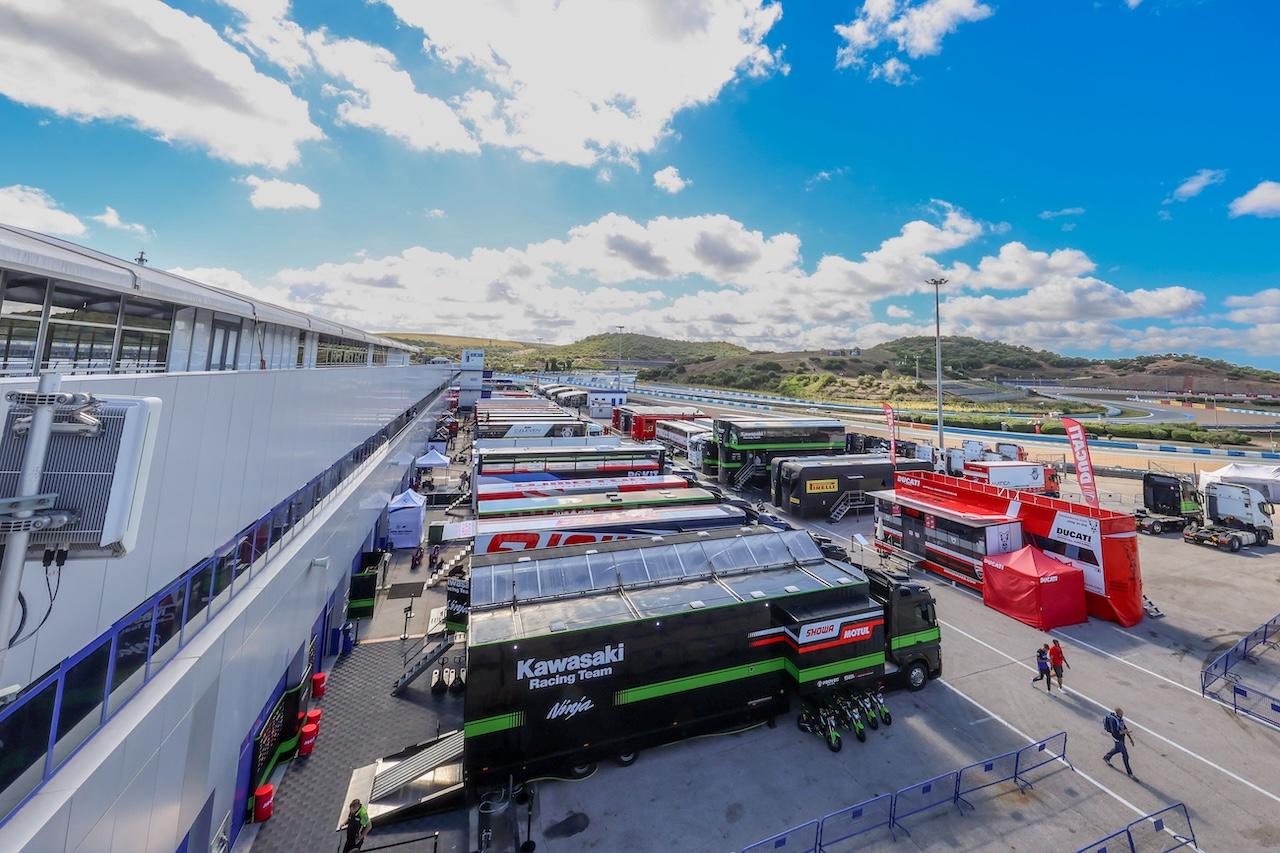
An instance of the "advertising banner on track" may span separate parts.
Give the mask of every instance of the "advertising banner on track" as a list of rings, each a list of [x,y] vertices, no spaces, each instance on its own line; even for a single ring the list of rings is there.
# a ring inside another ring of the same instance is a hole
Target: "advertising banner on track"
[[[889,449],[890,461],[896,465],[897,452],[896,451],[896,419],[893,407],[886,402],[883,407],[887,427],[889,435]]]
[[[1098,493],[1086,433],[1083,427],[1077,420],[1070,418],[1061,418],[1071,450],[1078,480],[1085,502],[1095,508],[1099,507]]]

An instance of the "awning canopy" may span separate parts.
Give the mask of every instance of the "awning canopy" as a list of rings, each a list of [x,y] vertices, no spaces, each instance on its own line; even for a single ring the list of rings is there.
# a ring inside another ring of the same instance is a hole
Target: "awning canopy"
[[[433,448],[425,454],[419,457],[415,460],[415,464],[421,468],[425,468],[444,467],[448,465],[450,460],[444,455],[437,450]]]

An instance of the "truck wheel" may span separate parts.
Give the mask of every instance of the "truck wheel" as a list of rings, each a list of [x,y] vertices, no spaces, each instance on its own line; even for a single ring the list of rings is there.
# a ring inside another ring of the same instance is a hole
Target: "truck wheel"
[[[595,773],[597,765],[593,762],[572,766],[570,770],[571,777],[577,779],[584,779]]]
[[[908,689],[914,692],[923,689],[928,679],[928,670],[925,662],[921,660],[916,660],[908,668],[906,672],[906,678]]]
[[[615,761],[616,764],[621,767],[627,767],[635,763],[638,757],[638,753],[634,751],[630,752],[622,753],[616,756]]]
[[[1229,551],[1233,553],[1240,551],[1242,547],[1242,542],[1239,536],[1231,536],[1228,545]]]
[[[1270,538],[1269,532],[1262,530],[1257,532],[1256,536],[1257,540],[1257,545],[1260,547],[1264,547],[1268,545]]]
[[[1155,535],[1161,535],[1164,531],[1162,523],[1158,521],[1151,523],[1150,532]]]

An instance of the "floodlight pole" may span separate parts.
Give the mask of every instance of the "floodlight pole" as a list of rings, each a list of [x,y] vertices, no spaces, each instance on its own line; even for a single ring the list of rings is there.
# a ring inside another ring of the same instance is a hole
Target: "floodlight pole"
[[[943,411],[943,394],[941,386],[942,366],[942,349],[940,327],[940,290],[948,281],[944,278],[929,279],[927,283],[935,289],[935,380],[937,413],[936,411],[936,422],[940,456],[946,457]]]
[[[36,403],[32,406],[31,425],[26,434],[26,440],[19,477],[13,499],[16,507],[10,515],[11,523],[26,521],[35,515],[33,499],[39,494],[58,400],[61,378],[58,373],[42,373],[39,378]],[[30,537],[30,526],[18,524],[18,529],[4,539],[3,556],[0,560],[0,673],[2,673],[13,630],[13,620]]]

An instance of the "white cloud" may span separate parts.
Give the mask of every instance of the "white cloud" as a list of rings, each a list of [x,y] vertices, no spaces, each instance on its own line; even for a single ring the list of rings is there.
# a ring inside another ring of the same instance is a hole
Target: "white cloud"
[[[886,316],[895,319],[904,319],[912,316],[912,312],[908,309],[899,305],[889,304],[885,310]]]
[[[1064,222],[1061,226],[1061,230],[1064,232],[1070,232],[1075,230],[1078,223],[1074,222]]]
[[[144,238],[151,236],[149,230],[142,224],[123,222],[117,212],[112,206],[106,206],[104,213],[89,218],[111,228],[129,232]]]
[[[446,212],[440,208],[431,208],[424,211],[424,215],[428,218],[436,219],[446,217]]]
[[[844,44],[837,51],[837,68],[862,67],[871,55],[897,52],[914,59],[940,54],[943,39],[963,24],[980,21],[992,15],[994,10],[978,0],[864,0],[861,9],[851,22],[834,27]],[[908,78],[911,68],[900,57],[891,55],[879,61],[872,61],[870,76],[898,85]]]
[[[321,204],[320,196],[305,185],[276,179],[266,179],[253,175],[248,175],[241,180],[252,189],[249,200],[253,207],[259,209],[318,209]]]
[[[1266,180],[1261,182],[1244,195],[1233,200],[1229,205],[1230,216],[1233,218],[1245,215],[1251,215],[1264,218],[1280,217],[1280,182]]]
[[[1135,9],[1140,6],[1143,0],[1126,0],[1126,4],[1129,9]]]
[[[1221,183],[1226,179],[1226,170],[1206,169],[1200,169],[1193,175],[1183,181],[1163,203],[1167,205],[1175,201],[1184,202],[1198,195],[1210,186]]]
[[[238,11],[242,17],[238,28],[227,27],[226,33],[229,38],[254,53],[274,63],[292,76],[312,65],[312,56],[305,42],[305,33],[299,25],[288,19],[290,0],[221,0],[222,3]]]
[[[330,88],[328,92],[341,98],[337,115],[340,123],[379,130],[420,151],[433,150],[479,153],[479,146],[445,101],[418,91],[408,73],[398,67],[395,56],[386,49],[357,40],[329,38],[325,32],[319,31],[307,35],[307,41],[322,71],[352,87],[346,90]]]
[[[1062,249],[1049,253],[1031,250],[1021,242],[1013,241],[1003,245],[996,256],[986,256],[979,262],[976,273],[965,283],[976,289],[1017,290],[1029,288],[1038,282],[1057,277],[1076,278],[1094,271],[1095,265],[1083,252],[1073,249]]]
[[[654,173],[653,178],[654,186],[671,194],[678,193],[692,182],[681,177],[678,170],[675,166],[668,166]]]
[[[1045,220],[1064,217],[1071,217],[1083,215],[1086,211],[1081,207],[1070,207],[1057,210],[1043,210],[1038,214],[1038,218]]]
[[[75,0],[30,0],[0,4],[0,93],[20,103],[80,121],[122,120],[164,141],[197,146],[222,159],[238,164],[282,168],[298,160],[300,144],[324,136],[310,120],[307,103],[294,95],[286,85],[255,70],[250,59],[221,38],[207,23],[156,0],[98,0],[89,7]]]
[[[809,178],[805,184],[805,190],[810,191],[815,188],[818,184],[831,181],[835,178],[845,175],[848,171],[848,166],[842,166],[828,170],[821,170]]]
[[[490,0],[428,4],[413,0],[383,0],[403,22],[423,30],[425,49],[447,66],[483,83],[456,100],[457,109],[483,143],[516,149],[523,158],[589,166],[602,159],[631,162],[637,154],[651,151],[670,131],[670,123],[678,112],[714,101],[726,86],[743,77],[762,77],[785,68],[780,53],[765,45],[765,38],[783,13],[780,5],[759,0],[660,3],[643,0],[617,0],[611,3]]]
[[[85,233],[86,227],[82,221],[74,215],[62,209],[52,197],[40,188],[17,184],[0,188],[0,222],[48,234],[67,236],[78,236]]]

